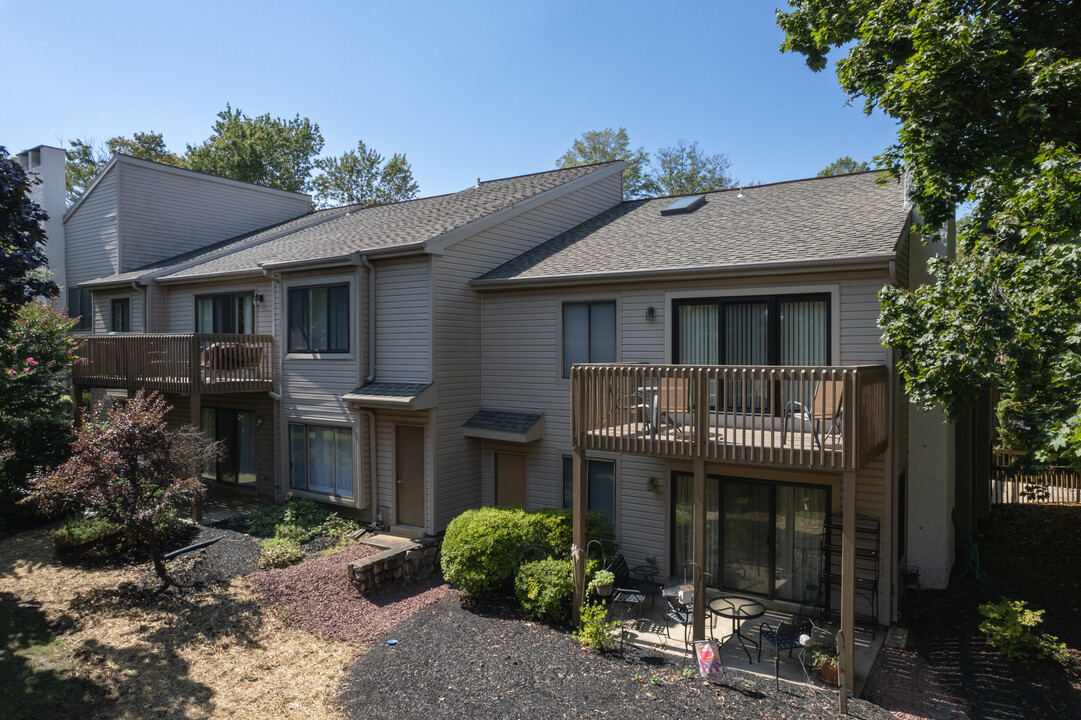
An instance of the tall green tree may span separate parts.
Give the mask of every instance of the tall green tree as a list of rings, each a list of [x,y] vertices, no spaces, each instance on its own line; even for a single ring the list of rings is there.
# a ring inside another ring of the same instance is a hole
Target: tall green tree
[[[311,188],[311,175],[324,143],[318,124],[297,115],[292,119],[273,118],[268,114],[250,117],[228,104],[226,109],[218,113],[211,137],[199,145],[188,145],[183,164],[189,169],[294,192],[308,192]]]
[[[649,156],[642,146],[632,151],[626,129],[621,126],[618,130],[608,129],[584,132],[556,162],[557,168],[567,168],[596,163],[623,160],[625,164],[623,175],[623,188],[625,197],[632,199],[654,196],[657,192],[657,185],[649,173]]]
[[[898,351],[901,370],[912,398],[925,407],[941,401],[950,417],[958,415],[980,387],[997,382],[1003,399],[998,409],[1004,431],[1038,461],[1068,461],[1081,469],[1081,188],[1081,34],[1081,4],[1055,1],[989,0],[791,0],[789,12],[779,12],[778,21],[786,36],[781,50],[802,53],[813,71],[824,70],[831,49],[848,48],[835,67],[842,89],[854,98],[863,98],[866,113],[879,110],[898,121],[898,139],[875,160],[896,177],[906,176],[928,231],[947,225],[958,202],[972,203],[971,221],[958,235],[956,260],[939,259],[932,267],[935,280],[912,291],[887,287],[882,293],[884,341]]]
[[[70,143],[66,151],[67,197],[69,205],[74,203],[89,184],[103,168],[113,154],[122,154],[178,167],[183,166],[182,158],[167,149],[162,133],[149,132],[135,132],[132,137],[118,136],[108,139],[103,146],[93,140],[74,139]]]
[[[839,158],[828,165],[817,173],[817,177],[827,177],[844,174],[868,171],[873,169],[868,161],[862,161],[858,162],[850,156],[846,155]]]
[[[315,160],[315,167],[320,171],[311,182],[319,204],[324,207],[359,204],[365,207],[412,199],[418,195],[418,185],[413,176],[411,167],[404,154],[394,154],[388,161],[374,149],[367,147],[363,141],[358,141],[357,148],[341,155]]]
[[[653,179],[661,195],[681,195],[727,189],[733,186],[734,180],[728,173],[730,162],[724,154],[709,155],[700,150],[697,142],[688,143],[681,138],[674,145],[657,150]]]

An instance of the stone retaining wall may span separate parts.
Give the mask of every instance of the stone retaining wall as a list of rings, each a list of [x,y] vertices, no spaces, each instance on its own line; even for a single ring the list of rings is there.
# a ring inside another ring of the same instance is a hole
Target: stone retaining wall
[[[440,541],[436,538],[427,538],[416,540],[376,537],[363,543],[384,548],[383,551],[350,564],[349,577],[352,584],[363,596],[402,586],[410,582],[430,576],[437,568],[439,561]]]

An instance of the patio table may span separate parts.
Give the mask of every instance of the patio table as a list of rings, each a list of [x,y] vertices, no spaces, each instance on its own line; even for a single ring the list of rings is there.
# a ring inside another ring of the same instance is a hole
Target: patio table
[[[751,654],[745,643],[749,642],[759,650],[759,643],[742,635],[740,628],[741,621],[755,619],[761,617],[765,614],[765,607],[759,602],[755,600],[738,596],[720,596],[710,601],[707,606],[711,612],[719,617],[732,620],[733,632],[721,641],[722,644],[733,635],[737,637],[741,646],[747,654],[749,662],[753,662]]]

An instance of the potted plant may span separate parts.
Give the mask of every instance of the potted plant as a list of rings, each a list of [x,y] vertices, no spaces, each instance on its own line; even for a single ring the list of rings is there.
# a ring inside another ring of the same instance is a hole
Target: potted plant
[[[595,573],[590,583],[590,588],[594,590],[598,596],[605,597],[611,595],[615,578],[614,574],[611,571],[602,569]]]
[[[830,642],[820,641],[811,645],[808,649],[808,667],[818,669],[819,676],[826,685],[834,687],[838,686],[838,669],[836,659],[836,650]]]

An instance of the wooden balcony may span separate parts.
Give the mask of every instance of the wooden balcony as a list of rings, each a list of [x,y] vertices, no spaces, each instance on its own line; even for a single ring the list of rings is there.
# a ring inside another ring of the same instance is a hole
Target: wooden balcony
[[[888,372],[886,366],[800,367],[772,367],[624,364],[620,365],[575,365],[571,372],[572,444],[577,449],[657,456],[667,458],[840,472],[858,469],[886,450],[890,428]]]
[[[73,374],[74,385],[81,387],[157,391],[186,394],[268,391],[273,390],[273,337],[268,335],[222,334],[115,334],[83,337],[78,354],[86,360],[76,365]]]

